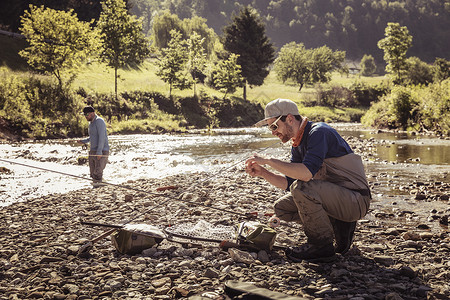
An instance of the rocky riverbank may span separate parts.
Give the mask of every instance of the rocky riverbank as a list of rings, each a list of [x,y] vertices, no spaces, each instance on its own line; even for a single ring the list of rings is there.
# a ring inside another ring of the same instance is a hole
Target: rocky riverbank
[[[46,196],[1,208],[0,239],[0,299],[167,299],[186,298],[204,291],[220,291],[228,280],[242,280],[272,290],[309,299],[450,299],[450,232],[448,228],[450,186],[448,182],[424,179],[397,184],[384,173],[367,173],[375,197],[370,212],[358,224],[352,249],[332,263],[318,264],[305,262],[294,263],[286,259],[281,250],[252,252],[240,250],[221,250],[217,244],[196,242],[181,244],[165,241],[137,255],[124,255],[116,251],[109,237],[97,241],[89,251],[80,252],[80,247],[109,229],[80,224],[80,219],[109,224],[121,224],[132,219],[134,223],[152,224],[162,228],[175,224],[187,223],[194,224],[202,219],[216,225],[235,225],[244,219],[240,215],[257,210],[263,223],[267,220],[262,214],[272,211],[272,203],[285,192],[269,186],[262,180],[248,177],[239,166],[210,180],[205,180],[210,174],[203,173],[178,175],[162,179],[152,179],[126,182],[128,188],[112,185]],[[276,243],[279,245],[294,245],[305,240],[299,225],[279,226]],[[360,141],[350,141],[355,149],[369,149]],[[399,192],[399,197],[386,194],[385,190],[392,188]],[[165,186],[174,186],[179,188],[160,191],[156,190]],[[210,207],[234,211],[237,215]]]

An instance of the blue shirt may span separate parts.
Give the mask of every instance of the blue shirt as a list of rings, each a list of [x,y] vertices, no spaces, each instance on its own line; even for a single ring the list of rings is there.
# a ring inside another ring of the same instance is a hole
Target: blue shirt
[[[90,150],[95,151],[97,155],[102,155],[102,151],[109,151],[109,147],[106,126],[106,124],[102,118],[96,115],[94,119],[90,122],[88,130],[89,134],[89,138],[82,141],[85,143],[90,143]]]
[[[334,157],[340,157],[353,152],[347,142],[338,134],[336,130],[327,124],[322,122],[316,123],[308,122],[305,128],[303,136],[300,145],[297,147],[292,147],[291,152],[291,162],[296,163],[303,163],[309,170],[313,176],[316,174],[322,165],[324,159]],[[288,183],[288,188],[296,180],[286,176]]]

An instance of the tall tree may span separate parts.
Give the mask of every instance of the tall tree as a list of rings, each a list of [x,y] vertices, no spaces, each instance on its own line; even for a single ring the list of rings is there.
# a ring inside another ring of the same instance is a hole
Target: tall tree
[[[386,69],[387,73],[391,74],[393,82],[396,84],[401,84],[404,82],[407,69],[406,57],[406,53],[412,44],[412,36],[410,35],[406,26],[402,26],[398,23],[394,23],[390,22],[385,29],[385,38],[378,42],[378,47],[384,51],[384,59],[387,64]]]
[[[172,88],[174,87],[182,90],[190,87],[191,83],[189,79],[189,75],[186,71],[186,63],[188,59],[186,47],[186,41],[181,39],[181,33],[175,30],[170,31],[171,37],[167,48],[162,49],[163,55],[157,64],[158,68],[156,75],[160,77],[164,82],[169,83],[169,96],[172,97]]]
[[[68,12],[30,5],[30,10],[25,12],[21,19],[22,26],[20,29],[22,33],[26,38],[29,44],[27,48],[21,51],[20,55],[24,57],[32,68],[43,73],[55,75],[61,88],[63,84],[63,73],[66,72],[71,75],[73,80],[75,73],[75,67],[79,66],[87,56],[95,51],[94,32],[90,27],[91,23],[79,21],[76,14],[71,9]]]
[[[128,66],[133,67],[139,65],[149,54],[149,44],[142,31],[142,25],[141,20],[134,17],[128,14],[124,0],[105,0],[102,4],[102,11],[98,23],[98,27],[101,33],[101,38],[102,48],[100,54],[101,61],[106,63],[110,67],[114,68],[115,82],[115,96],[117,100],[117,87],[118,69]]]
[[[197,98],[196,87],[197,83],[199,82],[204,70],[206,66],[206,55],[205,50],[203,46],[205,39],[195,32],[194,32],[187,41],[187,50],[188,56],[187,67],[193,79],[194,93],[194,97]]]
[[[250,6],[246,6],[240,10],[239,16],[233,16],[233,21],[224,28],[223,44],[225,49],[230,52],[239,55],[237,61],[242,69],[242,75],[244,79],[244,87],[243,96],[246,100],[246,84],[259,86],[263,84],[264,80],[269,73],[268,67],[274,60],[274,47],[265,33],[265,26],[262,20]]]

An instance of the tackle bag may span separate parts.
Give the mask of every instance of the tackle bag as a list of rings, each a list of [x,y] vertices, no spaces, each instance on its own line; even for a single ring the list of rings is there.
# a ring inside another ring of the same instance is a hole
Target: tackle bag
[[[135,255],[141,252],[146,249],[150,248],[159,243],[165,238],[165,234],[161,230],[156,227],[150,225],[142,224],[129,224],[124,226],[124,228],[120,229],[111,236],[112,242],[117,251],[123,254]]]
[[[243,222],[238,225],[237,234],[237,239],[242,242],[252,245],[256,248],[262,250],[272,250],[276,237],[276,232],[273,228],[263,224],[257,222],[251,221]]]

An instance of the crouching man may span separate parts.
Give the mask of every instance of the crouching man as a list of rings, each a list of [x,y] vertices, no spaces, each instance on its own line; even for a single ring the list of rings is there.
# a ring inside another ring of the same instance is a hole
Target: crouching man
[[[361,219],[368,211],[371,198],[370,192],[361,158],[353,152],[345,140],[331,127],[324,123],[312,123],[305,117],[301,117],[296,104],[290,100],[284,99],[276,99],[267,104],[265,108],[265,118],[257,123],[257,126],[268,125],[269,130],[284,143],[292,140],[291,157],[290,162],[255,155],[246,161],[245,169],[250,176],[263,178],[274,186],[291,192],[277,201],[274,207],[275,213],[282,221],[302,223],[308,242],[298,247],[291,247],[286,250],[287,257],[296,262],[304,260],[319,262],[326,262],[333,261],[336,257],[336,253],[345,254],[350,248],[352,243],[357,220]],[[263,166],[268,166],[279,172],[275,173]]]

